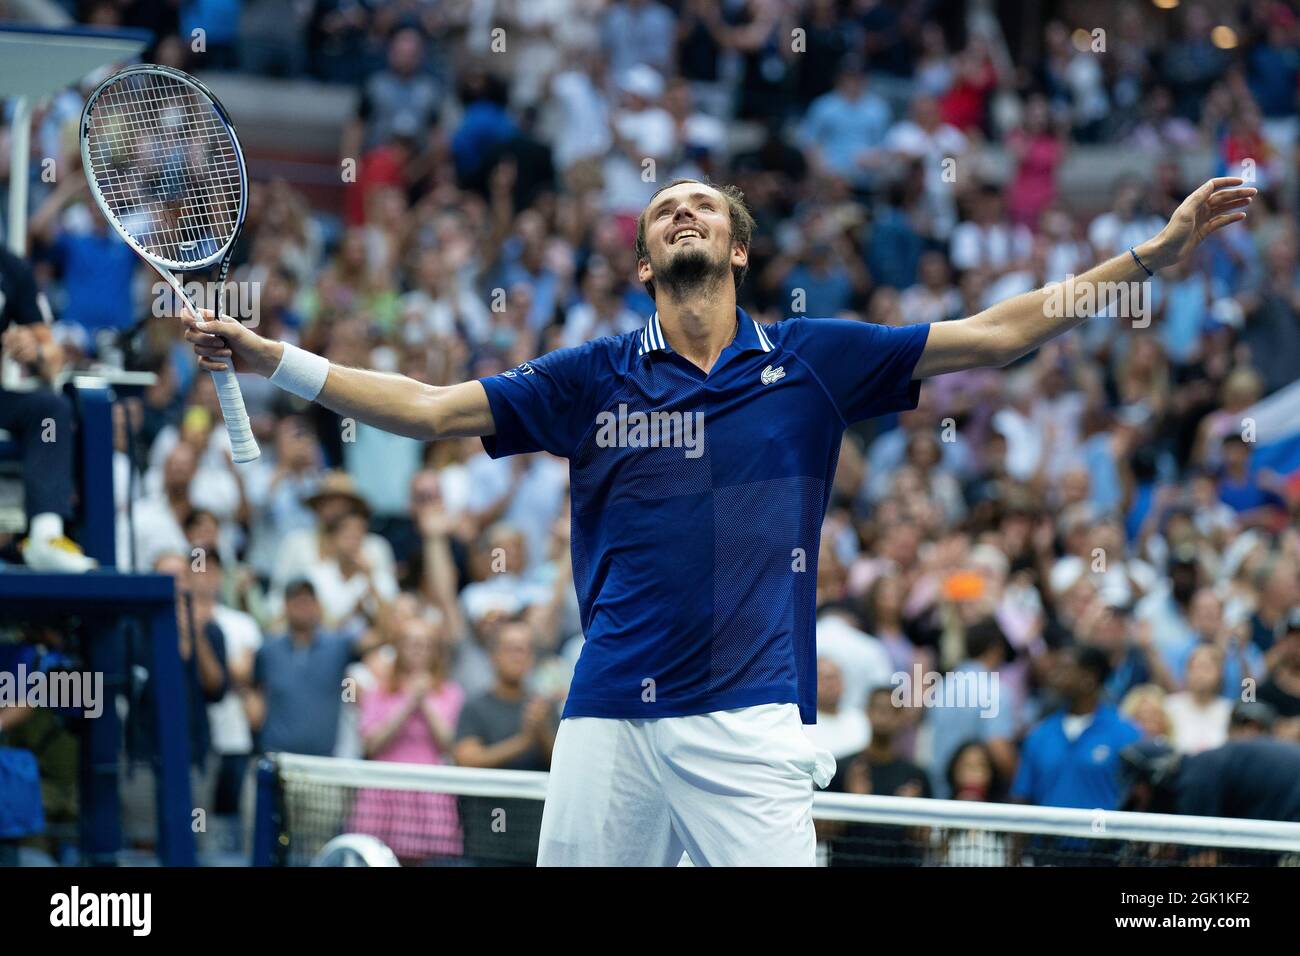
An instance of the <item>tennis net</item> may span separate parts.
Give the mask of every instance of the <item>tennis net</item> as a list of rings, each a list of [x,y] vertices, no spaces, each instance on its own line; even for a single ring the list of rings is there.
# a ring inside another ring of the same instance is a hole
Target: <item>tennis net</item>
[[[818,834],[818,863],[829,866],[1300,866],[1300,824],[1292,823],[831,793],[816,794],[813,815]],[[370,837],[386,845],[403,865],[533,865],[548,774],[273,754],[260,765],[255,864],[300,866],[312,864],[331,840],[343,835]]]

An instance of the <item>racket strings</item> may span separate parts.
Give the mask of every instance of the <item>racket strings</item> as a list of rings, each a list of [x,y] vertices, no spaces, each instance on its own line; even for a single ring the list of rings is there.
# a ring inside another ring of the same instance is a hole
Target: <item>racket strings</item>
[[[106,207],[118,225],[148,253],[185,269],[209,260],[230,241],[237,229],[244,188],[240,159],[233,138],[211,101],[196,89],[170,76],[136,73],[104,89],[92,109],[87,135],[89,167]]]

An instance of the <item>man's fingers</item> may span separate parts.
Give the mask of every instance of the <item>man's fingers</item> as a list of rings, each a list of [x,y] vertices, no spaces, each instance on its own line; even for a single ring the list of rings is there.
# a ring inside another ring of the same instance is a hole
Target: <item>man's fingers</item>
[[[1199,203],[1203,202],[1220,189],[1242,185],[1244,181],[1238,177],[1217,177],[1206,181],[1189,197]]]
[[[204,369],[210,371],[224,371],[228,367],[226,363],[203,357],[199,357],[199,365]]]
[[[1240,221],[1246,218],[1246,212],[1234,212],[1226,215],[1221,215],[1211,219],[1207,225],[1207,234],[1216,231],[1221,228],[1232,223]]]
[[[1218,215],[1235,209],[1242,209],[1248,207],[1252,200],[1248,197],[1246,198],[1228,202],[1213,207],[1211,211]]]
[[[1254,187],[1238,188],[1226,189],[1215,192],[1211,197],[1210,203],[1240,199],[1241,198],[1252,198],[1257,194],[1258,190]]]
[[[227,347],[227,342],[223,337],[200,331],[196,329],[187,329],[184,335],[185,339],[196,347],[203,346],[211,348],[218,348]]]

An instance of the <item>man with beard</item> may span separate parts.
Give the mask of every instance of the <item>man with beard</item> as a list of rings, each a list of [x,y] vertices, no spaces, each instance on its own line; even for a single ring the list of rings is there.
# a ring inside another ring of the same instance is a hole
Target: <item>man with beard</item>
[[[480,435],[492,457],[543,451],[570,459],[574,577],[585,639],[555,743],[537,862],[548,865],[672,865],[686,853],[697,865],[814,864],[813,789],[830,781],[835,761],[812,745],[800,723],[815,720],[815,605],[819,538],[843,432],[852,422],[916,407],[924,377],[975,367],[1002,366],[1082,322],[1089,309],[1047,310],[1042,292],[1028,292],[966,319],[896,328],[855,321],[797,318],[762,326],[736,306],[736,291],[748,267],[753,221],[738,190],[684,179],[660,188],[637,221],[638,275],[658,308],[644,329],[558,351],[481,380],[441,388],[398,376],[334,365],[293,346],[266,340],[230,319],[186,322],[204,369],[244,368],[344,416],[421,440]],[[1188,198],[1159,235],[1075,279],[1072,288],[1094,303],[1101,283],[1134,282],[1187,256],[1207,235],[1239,218],[1255,193],[1235,178],[1211,179]]]

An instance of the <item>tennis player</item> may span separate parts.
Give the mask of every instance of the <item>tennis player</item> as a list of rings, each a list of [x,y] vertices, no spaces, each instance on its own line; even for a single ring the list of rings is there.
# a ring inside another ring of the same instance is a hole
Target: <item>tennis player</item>
[[[187,335],[206,370],[221,370],[230,361],[305,399],[384,430],[423,440],[479,435],[491,457],[545,451],[570,459],[572,560],[585,640],[555,743],[537,861],[544,865],[672,865],[686,852],[696,865],[812,865],[815,853],[811,795],[833,775],[834,759],[813,746],[801,725],[815,721],[815,592],[819,538],[843,432],[853,422],[915,407],[925,377],[969,368],[1005,365],[1083,321],[1078,309],[1046,308],[1044,291],[1027,292],[965,319],[895,328],[854,321],[796,318],[764,326],[736,306],[736,290],[746,273],[753,222],[738,190],[686,179],[660,188],[640,217],[636,246],[639,275],[658,307],[643,330],[557,351],[483,380],[436,388],[401,376],[336,365],[291,345],[266,340],[231,319],[188,321]],[[1095,302],[1109,283],[1137,282],[1185,257],[1211,233],[1243,217],[1255,191],[1227,177],[1209,180],[1186,199],[1159,235],[1075,278],[1072,290],[1082,303]]]

